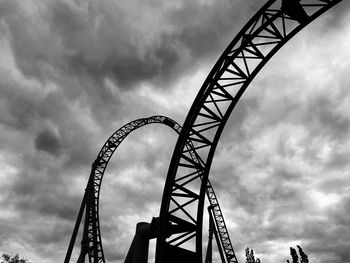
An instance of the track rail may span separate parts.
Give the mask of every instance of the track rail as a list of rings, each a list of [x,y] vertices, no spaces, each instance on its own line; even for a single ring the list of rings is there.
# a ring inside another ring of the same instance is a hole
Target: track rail
[[[214,154],[222,132],[229,117],[242,95],[256,75],[277,51],[295,35],[312,21],[342,0],[269,0],[249,21],[227,47],[209,74],[197,95],[188,114],[176,145],[169,168],[166,183],[164,189],[160,214],[160,229],[157,236],[156,257],[156,263],[165,263],[172,262],[173,255],[181,253],[185,256],[183,262],[202,263],[202,230],[204,198],[210,168]],[[183,233],[171,233],[170,225],[183,229]],[[190,144],[194,147],[190,149],[185,146]],[[195,155],[195,159],[190,157]]]
[[[85,217],[82,244],[78,262],[79,263],[85,262],[86,254],[89,258],[89,262],[105,262],[100,229],[99,216],[99,200],[101,185],[104,173],[108,163],[117,148],[121,143],[131,132],[148,124],[163,124],[170,127],[179,134],[181,131],[181,126],[173,120],[164,116],[157,115],[147,118],[137,119],[125,125],[119,129],[105,142],[92,166],[91,171],[86,189],[72,236],[67,252],[64,263],[69,263],[71,255],[81,221],[84,209],[85,209]],[[228,234],[223,215],[213,188],[209,180],[207,183],[207,195],[210,205],[215,209],[214,218],[216,224],[219,228],[220,241],[229,262],[238,262],[234,252],[232,244]],[[191,145],[187,145],[188,148],[194,147]],[[190,157],[195,159],[195,156]]]

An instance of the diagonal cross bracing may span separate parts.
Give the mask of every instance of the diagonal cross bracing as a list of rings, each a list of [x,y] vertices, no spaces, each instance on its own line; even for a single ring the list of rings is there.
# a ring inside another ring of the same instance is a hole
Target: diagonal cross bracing
[[[157,123],[165,124],[170,127],[178,133],[181,131],[181,126],[171,119],[163,116],[152,116],[152,117],[136,120],[125,125],[113,134],[105,143],[99,153],[97,158],[92,166],[86,192],[83,199],[83,203],[85,207],[86,212],[85,216],[84,229],[81,252],[77,263],[82,263],[85,259],[86,254],[89,258],[89,262],[93,262],[104,263],[105,261],[103,250],[99,220],[99,194],[104,172],[111,157],[118,146],[132,131],[148,124]],[[173,196],[187,198],[187,202],[181,205],[174,201],[178,205],[174,210],[181,210],[190,217],[192,216],[183,209],[183,207],[193,202],[198,200],[198,195],[190,190],[182,186],[202,175],[197,172],[195,174],[191,174],[184,178],[179,178],[180,184],[174,184]],[[189,223],[179,218],[172,218],[175,225],[181,227],[178,236],[170,242],[178,247],[196,235],[195,227],[196,221],[193,217],[191,222]],[[229,238],[226,226],[224,226],[224,230],[221,226],[221,232],[226,234],[221,234],[221,246],[226,248],[227,258],[235,258],[231,242]],[[184,157],[187,162],[198,168],[202,162],[197,157],[191,149],[194,146],[190,144],[186,146],[191,152],[188,157]],[[212,186],[209,181],[207,188],[207,194],[210,204],[215,204],[218,208],[218,202]],[[223,218],[221,211],[215,215],[216,224],[222,226]],[[69,263],[72,247],[67,250],[65,263]],[[74,245],[76,234],[73,233],[70,246]],[[80,220],[78,215],[77,223],[80,224]],[[228,261],[231,262],[238,262],[236,261]]]
[[[167,263],[167,257],[165,248],[172,243],[172,239],[177,237],[167,236],[167,225],[174,223],[174,218],[190,221],[195,217],[197,222],[196,235],[181,244],[181,248],[192,251],[196,258],[196,263],[200,263],[202,259],[202,229],[204,196],[210,168],[217,144],[226,123],[232,111],[246,89],[257,74],[273,55],[289,40],[303,28],[323,13],[342,0],[305,0],[297,1],[285,0],[269,0],[250,20],[228,46],[211,71],[201,88],[188,114],[174,151],[168,173],[166,184],[164,189],[160,217],[160,230],[157,238],[156,263]],[[182,186],[187,187],[198,194],[197,207],[193,207],[193,202],[186,204],[186,200],[180,198],[174,194],[173,185],[180,178],[185,178],[189,175],[201,174],[197,178]],[[196,165],[191,164],[185,165],[188,154],[198,156]],[[190,150],[186,146],[189,142],[194,146]],[[178,205],[182,209],[175,209]],[[213,213],[219,214],[218,210]]]

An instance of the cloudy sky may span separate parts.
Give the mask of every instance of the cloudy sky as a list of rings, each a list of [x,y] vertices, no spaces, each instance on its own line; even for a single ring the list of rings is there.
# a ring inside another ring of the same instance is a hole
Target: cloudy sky
[[[160,114],[168,116],[182,123],[196,94],[210,69],[231,39],[265,1],[255,0],[23,0],[0,0],[0,253],[19,253],[34,263],[54,263],[63,261],[91,166],[105,140],[121,126],[137,118]],[[286,262],[290,247],[300,244],[309,255],[311,262],[350,262],[350,133],[350,48],[350,2],[344,1],[304,30],[284,47],[266,66],[248,89],[231,116],[218,147],[212,169],[211,180],[218,195],[238,258],[243,262],[244,247],[252,247],[264,263]],[[105,175],[101,197],[101,215],[102,235],[106,258],[109,263],[122,263],[134,233],[135,224],[140,221],[148,221],[158,213],[167,169],[177,135],[166,127],[150,125],[131,134],[118,149]],[[72,262],[76,260],[77,245]]]

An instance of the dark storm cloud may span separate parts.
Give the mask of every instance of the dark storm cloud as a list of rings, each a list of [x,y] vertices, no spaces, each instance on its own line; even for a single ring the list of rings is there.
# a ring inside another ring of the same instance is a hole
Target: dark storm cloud
[[[68,242],[67,236],[70,236],[72,229],[72,223],[75,219],[77,214],[77,208],[81,200],[81,196],[71,196],[67,191],[67,186],[62,187],[56,173],[56,180],[46,178],[47,174],[42,173],[38,167],[33,175],[31,170],[27,169],[28,174],[22,174],[14,181],[9,194],[1,203],[2,211],[7,210],[6,207],[12,208],[18,214],[13,217],[11,224],[8,222],[6,227],[1,229],[6,229],[10,231],[7,235],[6,239],[11,241],[3,246],[4,252],[12,253],[16,251],[29,258],[36,254],[38,259],[44,257],[57,257],[58,249],[63,241]],[[12,243],[12,247],[9,251],[5,248]],[[16,245],[17,244],[24,244],[26,248]],[[12,229],[11,225],[17,225]],[[53,174],[53,170],[48,172]],[[35,176],[39,174],[39,179]]]
[[[0,116],[1,122],[10,128],[22,131],[27,131],[28,135],[34,138],[28,138],[38,150],[44,151],[57,156],[63,153],[68,156],[67,161],[69,163],[75,162],[77,164],[86,161],[90,161],[91,155],[91,151],[86,149],[92,145],[89,142],[91,137],[89,133],[85,128],[83,123],[75,121],[74,116],[66,117],[72,115],[71,110],[68,106],[69,102],[59,94],[51,94],[45,97],[41,97],[36,94],[27,94],[18,90],[13,85],[2,90],[2,103],[1,105],[4,109]],[[48,122],[50,126],[58,127],[59,124],[58,132],[62,132],[60,137],[53,130],[46,127]],[[74,126],[80,126],[80,131],[72,133],[69,129]],[[13,151],[18,150],[16,143],[11,146]],[[32,131],[38,129],[37,134],[31,135]],[[10,146],[5,144],[2,146],[7,148]],[[11,89],[15,91],[11,94]]]
[[[56,156],[60,154],[61,149],[60,140],[58,136],[52,132],[48,130],[43,130],[43,131],[39,133],[35,140],[35,147],[39,150],[44,151]]]
[[[16,90],[16,86],[12,83],[5,83],[4,79],[0,85],[2,98],[1,102],[1,106],[2,110],[0,115],[1,123],[9,127],[16,129],[27,129],[38,117],[38,107],[36,107],[37,99],[28,95],[29,94],[24,94]]]
[[[16,205],[20,209],[21,213],[25,213],[40,214],[44,216],[55,216],[62,219],[68,219],[73,220],[76,213],[76,209],[75,205],[79,203],[80,195],[72,195],[67,193],[67,186],[59,175],[57,168],[51,168],[47,166],[43,168],[44,163],[35,163],[34,167],[27,167],[27,171],[19,175],[17,179],[13,183],[10,194],[7,198],[8,202]],[[42,171],[46,169],[46,173]],[[31,161],[34,163],[35,160]]]
[[[13,50],[17,64],[24,73],[42,80],[54,78],[51,68],[68,75],[82,77],[90,75],[99,85],[105,77],[113,79],[119,87],[124,88],[132,86],[143,81],[162,80],[166,81],[176,78],[176,72],[184,72],[187,68],[192,67],[205,57],[217,56],[223,49],[241,24],[238,24],[247,8],[239,2],[221,1],[215,3],[205,4],[185,1],[179,7],[166,9],[160,17],[165,23],[161,24],[148,21],[145,17],[150,12],[161,12],[160,8],[152,8],[146,3],[141,3],[146,14],[139,13],[140,22],[145,21],[141,27],[142,31],[136,31],[135,26],[139,21],[132,21],[118,4],[105,1],[99,3],[91,2],[87,3],[68,1],[50,1],[40,5],[34,15],[24,12],[19,3],[6,1],[1,4],[7,11],[3,18],[9,30]],[[21,26],[25,20],[28,26]],[[99,88],[103,90],[103,84]]]
[[[189,51],[192,56],[196,58],[215,55],[217,57],[219,53],[217,52],[222,52],[225,46],[232,37],[232,33],[236,31],[241,25],[244,12],[242,9],[246,12],[247,7],[242,5],[239,1],[219,1],[206,5],[200,5],[195,1],[186,1],[181,9],[173,11],[170,17],[172,24],[179,26],[179,40]]]
[[[80,12],[79,7],[69,2],[56,2],[51,6],[52,16],[52,21],[51,28],[62,39],[65,50],[70,50],[70,54],[65,57],[68,67],[66,70],[71,74],[86,74],[93,77],[98,80],[102,80],[105,77],[110,77],[114,79],[120,87],[127,87],[140,81],[150,79],[159,74],[161,70],[157,55],[166,58],[171,58],[174,64],[178,59],[173,49],[161,46],[160,51],[154,53],[154,57],[150,50],[146,50],[144,54],[140,54],[140,48],[138,43],[133,43],[132,35],[135,34],[131,26],[125,23],[126,19],[125,14],[114,5],[110,4],[117,14],[111,12],[106,9],[110,6],[91,4],[87,12]],[[95,31],[92,27],[98,18],[101,18]]]
[[[1,50],[8,55],[2,60],[0,113],[2,158],[13,169],[5,170],[6,184],[1,186],[2,194],[0,199],[1,209],[6,210],[0,219],[1,237],[16,245],[15,241],[30,244],[27,250],[37,255],[37,262],[54,262],[63,258],[92,163],[98,151],[110,134],[136,116],[166,110],[138,93],[144,84],[149,85],[148,96],[160,89],[174,89],[172,84],[200,69],[202,65],[212,65],[238,30],[261,5],[261,1],[167,1],[41,1],[8,1],[0,2]],[[308,130],[323,143],[328,137],[339,141],[346,139],[349,123],[346,117],[333,111],[336,103],[328,97],[309,100],[302,106],[293,100],[297,93],[283,94],[279,102],[270,100],[271,94],[262,92],[241,101],[228,123],[218,151],[218,166],[214,164],[212,172],[221,175],[212,179],[218,192],[227,192],[228,196],[223,195],[222,202],[237,225],[234,233],[241,237],[237,241],[243,248],[246,232],[250,244],[266,246],[271,241],[290,242],[290,237],[311,240],[316,247],[307,247],[316,254],[325,243],[335,241],[337,234],[322,234],[322,229],[331,224],[311,220],[303,224],[303,211],[311,208],[309,197],[299,181],[307,183],[313,173],[318,174],[328,169],[346,168],[347,153],[344,149],[332,152],[320,171],[306,165],[297,158],[301,156],[284,133],[306,122],[312,123]],[[156,129],[149,132],[142,131],[124,143],[128,146],[116,153],[117,164],[110,163],[100,207],[105,220],[101,223],[105,240],[107,259],[117,262],[124,258],[137,221],[147,221],[158,214],[162,188],[174,142],[173,137],[158,136]],[[339,232],[349,224],[343,214],[349,214],[345,200],[341,205],[346,208],[332,211],[333,226],[341,237],[336,248],[330,244],[324,254],[336,253],[343,260],[348,259],[344,244],[347,238]],[[334,194],[336,188],[344,192],[344,180],[339,175],[337,180],[317,180],[316,188],[324,193]],[[275,85],[274,94],[282,94],[286,82],[299,85],[282,73],[280,77],[273,75],[271,82],[258,82],[257,87]],[[331,19],[338,18],[343,9],[339,5]],[[176,116],[184,119],[177,109],[167,108],[167,112],[177,111]],[[291,217],[296,224],[283,225]],[[314,157],[312,164],[316,166],[322,162]],[[198,89],[203,80],[188,89]],[[254,225],[262,225],[258,232],[252,229]],[[340,20],[331,24],[336,29]],[[259,103],[261,98],[266,100],[264,106]],[[307,135],[303,142],[311,140],[311,136]],[[263,149],[262,144],[273,145]],[[175,101],[184,98],[171,97]],[[304,172],[307,180],[301,178]]]
[[[334,153],[330,159],[327,163],[327,166],[331,169],[342,169],[346,170],[350,162],[349,151],[345,151],[343,152],[338,152]]]

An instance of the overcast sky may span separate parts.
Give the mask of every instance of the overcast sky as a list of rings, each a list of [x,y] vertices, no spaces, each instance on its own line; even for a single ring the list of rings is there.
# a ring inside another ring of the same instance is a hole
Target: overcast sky
[[[106,139],[121,126],[137,118],[161,114],[183,122],[195,96],[209,71],[232,38],[265,1],[255,0],[0,0],[0,253],[20,254],[35,263],[54,263],[63,261],[92,163]],[[312,262],[327,263],[350,262],[350,77],[350,2],[345,0],[295,37],[268,63],[246,92],[231,116],[217,150],[210,178],[219,198],[236,253],[242,263],[245,247],[252,247],[263,263],[286,262],[290,246],[302,245]],[[122,263],[130,245],[137,221],[148,221],[159,213],[160,202],[166,174],[177,135],[167,127],[149,125],[131,134],[118,149],[105,174],[101,197],[101,222],[103,243],[108,263]],[[79,250],[79,239],[72,263]]]

